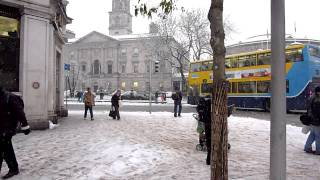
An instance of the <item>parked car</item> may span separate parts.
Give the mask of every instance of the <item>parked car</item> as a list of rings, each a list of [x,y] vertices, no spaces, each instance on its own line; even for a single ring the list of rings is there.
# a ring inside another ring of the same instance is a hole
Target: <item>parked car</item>
[[[139,93],[135,91],[128,91],[124,92],[121,96],[121,98],[124,100],[148,100],[149,98],[145,95]]]

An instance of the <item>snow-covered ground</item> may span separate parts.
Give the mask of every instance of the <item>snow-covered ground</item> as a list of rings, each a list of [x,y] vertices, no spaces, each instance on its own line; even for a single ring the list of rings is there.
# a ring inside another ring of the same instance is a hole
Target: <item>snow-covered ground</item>
[[[69,117],[62,120],[59,126],[51,130],[39,131],[34,131],[28,136],[21,134],[16,135],[13,140],[20,167],[21,173],[11,179],[32,180],[49,180],[53,179],[78,180],[103,180],[126,179],[143,180],[147,179],[156,180],[179,179],[183,180],[196,179],[210,179],[210,167],[205,164],[206,153],[194,150],[198,140],[198,135],[196,131],[196,123],[191,114],[182,114],[182,118],[174,118],[172,113],[160,112],[149,114],[145,112],[122,112],[120,121],[110,119],[105,112],[96,112],[94,121],[83,120],[81,111],[71,111]],[[229,120],[229,137],[231,148],[229,155],[229,179],[250,179],[254,180],[269,179],[269,125],[269,121],[260,120],[251,118],[231,116]],[[287,125],[287,179],[306,180],[320,180],[320,157],[304,153],[302,149],[307,135],[301,133],[301,128]],[[6,164],[1,173],[3,175],[7,170]]]

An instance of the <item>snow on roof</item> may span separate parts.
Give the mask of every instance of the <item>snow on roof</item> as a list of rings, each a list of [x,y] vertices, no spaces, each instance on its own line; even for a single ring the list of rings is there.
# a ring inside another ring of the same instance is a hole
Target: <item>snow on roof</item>
[[[109,36],[111,37],[118,40],[122,41],[123,40],[135,40],[141,38],[148,38],[155,37],[158,35],[156,34],[145,33],[143,34],[131,34],[125,35]]]

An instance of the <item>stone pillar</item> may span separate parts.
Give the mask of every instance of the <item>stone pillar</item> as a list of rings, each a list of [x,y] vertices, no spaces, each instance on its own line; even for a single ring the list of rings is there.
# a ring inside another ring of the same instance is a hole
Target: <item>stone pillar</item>
[[[56,76],[55,78],[56,70],[56,58],[54,49],[55,45],[53,28],[51,25],[48,30],[49,34],[49,52],[48,71],[48,90],[47,94],[48,100],[48,119],[55,123],[57,123],[57,117],[55,109],[56,109],[56,100],[55,102],[56,96],[55,92],[56,90]]]
[[[21,56],[20,61],[21,65],[20,72],[20,88],[25,104],[25,110],[28,120],[30,124],[33,129],[45,129],[49,127],[48,118],[48,99],[49,99],[48,95],[49,81],[53,81],[49,77],[49,68],[51,68],[49,63],[50,57],[50,35],[52,35],[50,26],[49,18],[50,17],[46,18],[25,13],[21,18]]]

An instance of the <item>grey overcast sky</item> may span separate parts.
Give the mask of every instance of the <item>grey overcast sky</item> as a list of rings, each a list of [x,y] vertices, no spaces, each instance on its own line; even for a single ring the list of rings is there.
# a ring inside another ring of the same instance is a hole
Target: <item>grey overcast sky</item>
[[[228,39],[227,44],[232,44],[241,41],[248,41],[248,38],[253,36],[270,33],[270,0],[224,0],[224,16],[228,17],[232,23],[236,31],[236,33],[231,34],[230,38]],[[76,33],[76,38],[80,38],[94,30],[102,33],[108,35],[109,14],[107,13],[111,11],[112,0],[92,0],[88,1],[80,0],[70,0],[67,9],[68,16],[74,19],[72,24],[71,24],[66,27]],[[286,0],[286,33],[294,36],[298,38],[305,38],[320,39],[320,24],[318,21],[319,14],[320,0]],[[134,4],[136,4],[137,0],[131,0],[131,13],[133,16],[133,33],[135,34],[148,32],[148,25],[151,21],[146,18],[134,16]],[[186,9],[199,8],[208,11],[211,1],[212,0],[178,0],[178,7],[182,6]],[[159,2],[161,0],[150,0]],[[296,23],[296,34],[294,29]]]

